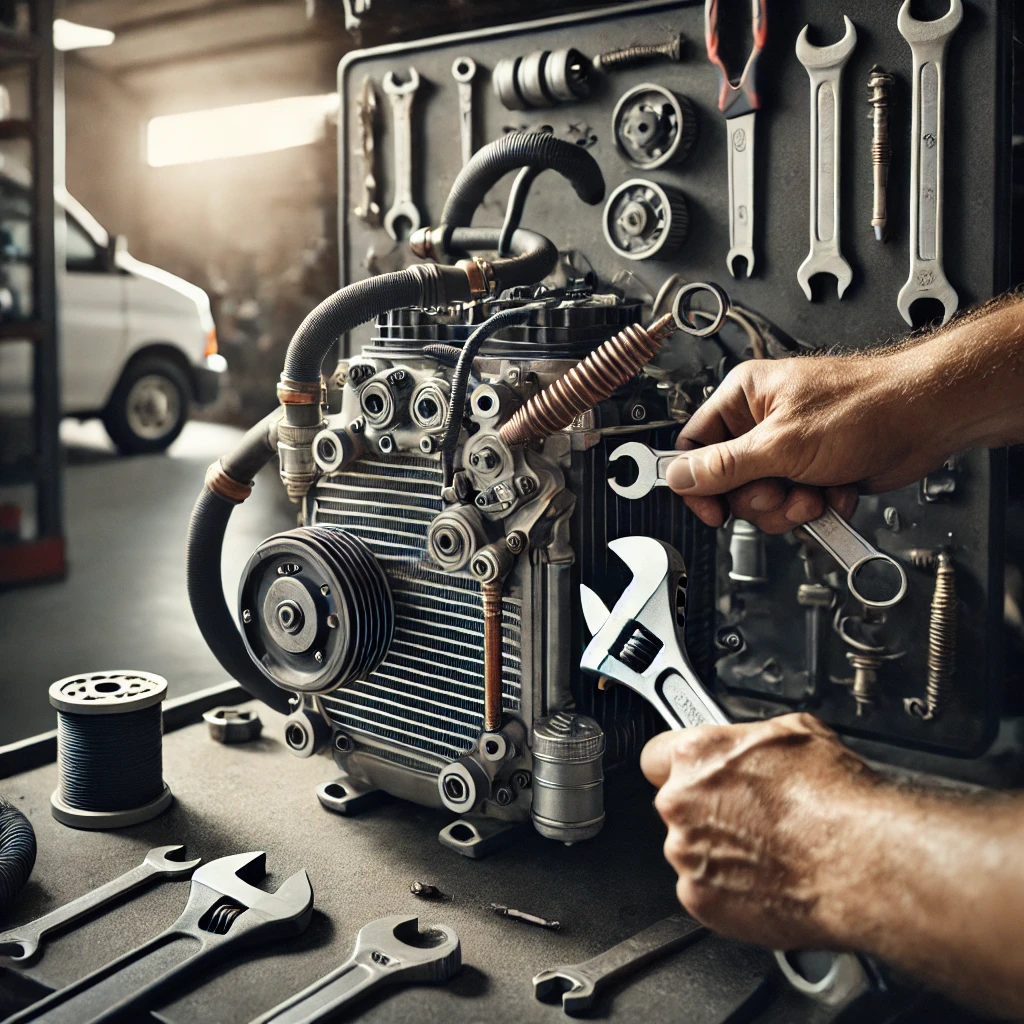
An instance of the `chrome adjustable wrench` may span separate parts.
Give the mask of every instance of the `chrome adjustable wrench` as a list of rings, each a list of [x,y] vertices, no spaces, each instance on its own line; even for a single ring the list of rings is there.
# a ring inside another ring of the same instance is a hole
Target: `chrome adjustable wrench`
[[[184,851],[184,845],[170,845],[149,850],[142,863],[106,883],[35,920],[0,933],[0,963],[7,961],[14,964],[22,964],[33,957],[49,933],[73,924],[114,901],[157,880],[189,876],[202,860],[174,860],[168,855]]]
[[[473,88],[472,83],[477,70],[476,62],[469,56],[458,56],[452,64],[452,76],[458,84],[460,133],[462,164],[464,166],[468,163],[474,152],[473,141]]]
[[[905,0],[898,14],[898,31],[910,45],[913,64],[911,148],[910,270],[908,279],[898,294],[898,308],[905,321],[912,326],[911,307],[918,299],[933,298],[942,303],[944,310],[943,324],[950,319],[958,308],[958,295],[946,278],[943,265],[943,150],[945,87],[944,67],[947,44],[963,18],[962,0],[951,0],[948,12],[936,21],[920,22],[910,15],[910,0]]]
[[[421,226],[421,215],[413,199],[412,166],[412,141],[411,108],[415,94],[420,84],[420,78],[415,68],[409,67],[409,81],[399,84],[391,71],[387,72],[382,83],[382,89],[389,98],[392,112],[392,127],[394,134],[394,200],[384,219],[384,227],[392,239],[398,240],[396,224],[399,219],[406,219],[409,224],[408,230],[410,234]]]
[[[852,596],[868,607],[879,608],[891,607],[903,599],[907,589],[907,577],[904,569],[892,556],[879,551],[831,508],[827,508],[822,515],[801,527],[829,553],[847,573],[847,585]],[[683,453],[676,451],[659,451],[639,442],[628,442],[615,449],[609,459],[609,485],[616,494],[628,499],[642,498],[656,486],[667,486],[666,476],[669,464]],[[620,460],[631,460],[636,466],[636,479],[632,484],[623,485],[614,477]]]
[[[810,278],[819,273],[831,274],[837,279],[838,298],[842,297],[852,280],[852,270],[842,255],[840,243],[841,142],[841,80],[844,67],[856,46],[857,34],[853,23],[844,14],[845,34],[839,42],[825,47],[817,47],[808,42],[808,26],[801,31],[796,44],[796,57],[807,71],[810,79],[810,252],[797,271],[797,278],[809,302],[812,297]]]
[[[446,982],[461,969],[461,947],[459,937],[452,928],[438,924],[420,932],[416,915],[397,915],[376,920],[360,928],[352,955],[345,963],[297,994],[256,1019],[250,1024],[307,1024],[335,1018],[337,1014],[356,1000],[376,989],[401,984]]]

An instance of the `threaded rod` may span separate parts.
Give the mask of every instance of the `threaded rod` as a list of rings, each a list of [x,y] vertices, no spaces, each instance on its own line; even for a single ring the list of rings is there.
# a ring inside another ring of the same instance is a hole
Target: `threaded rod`
[[[482,584],[481,591],[484,621],[484,731],[495,732],[500,729],[502,718],[502,597],[503,581],[497,580]]]

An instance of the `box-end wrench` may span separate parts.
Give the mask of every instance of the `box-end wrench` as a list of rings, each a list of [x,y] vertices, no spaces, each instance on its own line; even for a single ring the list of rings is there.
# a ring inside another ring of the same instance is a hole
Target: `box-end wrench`
[[[460,133],[462,162],[463,167],[468,163],[474,152],[473,139],[473,88],[472,83],[477,70],[476,62],[469,56],[460,56],[455,58],[452,67],[452,76],[458,84]]]
[[[905,0],[898,14],[898,30],[911,47],[913,67],[911,150],[910,270],[908,279],[898,294],[898,308],[905,321],[912,326],[911,307],[919,299],[932,298],[942,303],[944,310],[943,324],[958,310],[958,295],[946,278],[943,263],[943,148],[945,95],[944,64],[948,42],[962,20],[963,12],[961,0],[950,0],[950,8],[942,18],[927,22],[918,21],[910,15],[910,0]]]
[[[808,42],[808,25],[801,31],[796,44],[796,57],[807,71],[810,81],[810,251],[797,271],[797,278],[808,300],[812,299],[810,280],[815,274],[826,273],[836,277],[838,296],[840,300],[852,280],[852,270],[842,255],[840,242],[841,142],[841,82],[843,69],[856,46],[857,32],[851,20],[844,15],[845,33],[840,42],[819,48]]]
[[[254,1020],[251,1024],[308,1024],[333,1018],[345,1007],[374,990],[387,986],[417,983],[444,983],[461,969],[461,947],[459,938],[453,928],[437,924],[420,932],[416,915],[397,915],[376,920],[360,928],[352,955],[346,962],[305,989]]]
[[[173,860],[170,855],[184,851],[184,845],[170,845],[151,849],[141,864],[112,880],[37,919],[0,934],[0,963],[23,964],[34,956],[48,934],[77,922],[112,902],[157,880],[189,876],[202,860]]]
[[[907,589],[907,578],[904,568],[891,556],[879,551],[831,508],[827,507],[822,516],[801,525],[840,565],[847,572],[847,585],[852,596],[868,607],[879,608],[891,607],[903,599]],[[645,496],[656,486],[667,486],[667,468],[681,453],[677,451],[659,451],[639,442],[629,442],[616,448],[609,458],[609,485],[616,494],[627,499],[635,499]],[[624,486],[616,477],[625,467],[625,459],[635,464],[636,477],[633,483]]]
[[[276,938],[300,934],[312,916],[313,894],[305,871],[297,872],[284,881],[274,894],[251,885],[265,876],[265,853],[259,852],[224,857],[201,866],[194,872],[187,904],[176,922],[153,939],[70,985],[55,992],[7,1020],[5,1024],[24,1024],[29,1021],[51,1024],[94,1024],[137,1016],[199,967],[206,967],[236,948],[246,948]]]
[[[394,134],[394,200],[384,219],[384,228],[393,240],[399,240],[395,224],[400,218],[408,221],[410,234],[421,226],[421,216],[412,196],[412,135],[411,110],[414,97],[420,85],[420,77],[415,68],[409,67],[409,81],[399,84],[390,70],[382,81],[382,89],[389,98],[392,114],[392,127]]]
[[[533,978],[535,998],[541,1002],[556,1003],[560,996],[563,1010],[567,1015],[576,1016],[588,1010],[602,990],[612,983],[637,971],[646,965],[673,952],[707,933],[707,929],[691,918],[680,914],[668,917],[583,963],[563,966],[542,971]]]

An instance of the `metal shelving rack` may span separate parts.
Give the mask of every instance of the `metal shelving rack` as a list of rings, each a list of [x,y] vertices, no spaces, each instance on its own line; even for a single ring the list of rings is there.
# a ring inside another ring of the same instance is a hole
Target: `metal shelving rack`
[[[30,0],[30,29],[27,33],[0,27],[0,65],[24,64],[28,69],[30,106],[28,118],[0,121],[0,139],[25,138],[31,146],[32,318],[0,323],[0,344],[18,341],[32,344],[33,449],[30,461],[0,470],[0,486],[31,485],[35,491],[37,531],[34,539],[0,544],[0,586],[61,579],[66,574],[59,435],[60,409],[54,187],[56,171],[55,125],[62,101],[53,36],[54,0]]]

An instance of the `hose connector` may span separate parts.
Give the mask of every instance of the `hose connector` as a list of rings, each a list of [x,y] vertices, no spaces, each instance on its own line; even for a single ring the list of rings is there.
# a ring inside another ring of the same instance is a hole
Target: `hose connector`
[[[456,267],[462,270],[466,275],[473,300],[493,296],[497,291],[497,279],[492,264],[480,257],[461,260],[456,263]]]
[[[246,500],[252,491],[253,481],[243,482],[236,480],[228,474],[224,468],[222,458],[209,465],[204,481],[206,488],[224,500],[235,505],[240,504]]]

